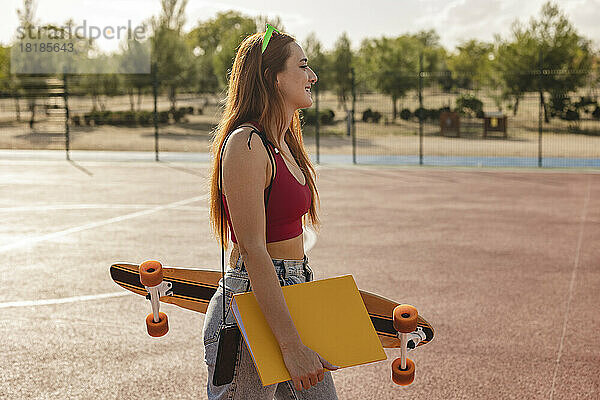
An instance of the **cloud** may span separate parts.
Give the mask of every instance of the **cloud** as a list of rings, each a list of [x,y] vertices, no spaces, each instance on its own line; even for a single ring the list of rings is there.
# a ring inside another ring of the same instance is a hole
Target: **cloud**
[[[596,47],[600,46],[600,24],[598,24],[600,13],[600,0],[582,0],[580,1],[573,1],[561,6],[575,27],[578,33],[592,40]]]
[[[531,18],[539,18],[540,11],[546,0],[532,0],[528,1],[520,0],[456,0],[444,1],[433,0],[420,2],[420,8],[414,10],[415,16],[412,32],[423,29],[435,29],[440,36],[442,44],[451,51],[459,43],[471,39],[476,39],[484,41],[493,41],[495,33],[505,38],[510,37],[512,23],[517,20],[524,24],[528,24]],[[600,26],[597,22],[600,11],[600,0],[563,0],[557,3],[580,34],[592,39],[597,43],[600,38]]]
[[[487,24],[490,20],[494,20],[499,14],[500,8],[500,1],[496,0],[481,1],[479,0],[464,0],[459,2],[455,2],[447,9],[446,18],[446,22],[459,26],[469,26]]]
[[[457,44],[469,39],[492,41],[495,33],[509,38],[512,23],[517,19],[526,25],[532,16],[538,17],[545,0],[350,0],[341,1],[305,0],[300,3],[265,0],[220,0],[216,2],[200,0],[188,1],[184,31],[190,31],[198,23],[215,17],[217,12],[235,10],[252,17],[263,15],[281,18],[286,30],[302,42],[310,32],[315,31],[325,50],[330,50],[342,33],[346,32],[351,40],[353,49],[357,49],[364,38],[394,37],[423,30],[435,29],[443,45],[449,50],[453,50]],[[85,17],[89,23],[113,25],[131,19],[134,25],[149,17],[160,13],[160,2],[156,0],[86,0],[78,1],[57,0],[53,1],[38,1],[37,16],[41,22],[62,22],[71,17],[79,24]],[[598,46],[600,38],[600,26],[597,22],[600,11],[600,0],[554,0],[567,15],[580,34],[593,39]],[[6,4],[4,9],[12,11],[0,15],[0,41],[8,43],[18,23],[15,10],[22,7],[22,0],[4,0]]]
[[[221,2],[198,1],[188,2],[186,10],[187,20],[185,26],[185,30],[191,30],[197,25],[199,21],[205,21],[214,18],[218,12],[234,10],[245,16],[250,17],[266,16],[269,17],[279,17],[289,31],[292,27],[308,27],[312,21],[312,18],[305,16],[305,14],[297,12],[290,12],[286,10],[278,10],[276,6],[266,7],[252,7],[242,6]]]

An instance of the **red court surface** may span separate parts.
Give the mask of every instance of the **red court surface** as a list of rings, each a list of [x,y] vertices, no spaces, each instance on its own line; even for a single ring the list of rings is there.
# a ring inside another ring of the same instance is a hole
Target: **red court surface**
[[[587,171],[406,168],[354,166],[317,166],[323,226],[307,256],[317,279],[352,273],[359,288],[414,305],[436,327],[435,341],[408,354],[416,363],[416,381],[409,387],[397,387],[391,380],[390,364],[400,353],[386,348],[387,360],[332,373],[340,399],[598,399],[600,395],[600,317],[598,313],[600,278],[600,173]],[[206,367],[203,360],[202,325],[205,316],[165,304],[160,309],[169,315],[170,332],[160,340],[146,335],[144,318],[150,311],[150,303],[117,287],[108,276],[112,262],[157,259],[167,265],[220,269],[221,251],[210,233],[207,204],[208,164],[135,162],[0,161],[0,272],[0,331],[3,339],[1,397],[9,399],[90,398],[206,399]]]

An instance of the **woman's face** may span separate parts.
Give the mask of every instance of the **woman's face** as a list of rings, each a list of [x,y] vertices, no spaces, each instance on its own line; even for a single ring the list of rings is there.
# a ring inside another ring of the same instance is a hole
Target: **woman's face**
[[[277,74],[278,87],[287,104],[295,110],[310,107],[312,104],[312,99],[309,87],[317,81],[317,76],[307,64],[307,59],[301,47],[296,42],[290,42],[291,55],[286,62],[285,70]]]

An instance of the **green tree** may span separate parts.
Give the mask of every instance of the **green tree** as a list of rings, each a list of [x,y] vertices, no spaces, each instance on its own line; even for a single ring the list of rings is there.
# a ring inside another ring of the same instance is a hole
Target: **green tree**
[[[423,63],[422,67],[424,72],[434,73],[441,70],[447,55],[445,49],[441,46],[439,35],[433,30],[429,30],[427,31],[421,31],[413,35],[408,36],[416,41],[418,52],[423,54]]]
[[[317,84],[313,87],[312,92],[316,102],[316,98],[320,93],[330,89],[331,85],[331,72],[328,66],[329,61],[327,55],[323,52],[321,43],[314,32],[311,32],[307,37],[305,41],[302,45],[304,51],[308,59],[308,64],[317,76]]]
[[[174,31],[180,34],[185,23],[185,9],[189,0],[161,0],[161,12],[158,18],[154,20],[155,26],[165,27]]]
[[[347,115],[348,109],[346,102],[351,95],[352,90],[351,83],[351,69],[355,58],[351,49],[351,43],[345,31],[335,43],[333,51],[329,56],[329,65],[331,73],[328,74],[331,84],[330,88],[333,90],[339,103]]]
[[[331,85],[329,77],[331,73],[328,66],[329,62],[327,55],[322,49],[322,45],[313,31],[307,37],[305,41],[302,45],[304,51],[308,59],[308,63],[310,67],[317,75],[317,85],[319,85],[319,90],[322,91],[329,90]]]
[[[109,65],[110,59],[105,55],[101,55],[95,59],[96,62],[94,67],[88,70],[90,74],[81,75],[78,81],[78,89],[92,98],[92,111],[100,110],[105,112],[106,108],[106,102],[108,97],[118,95],[123,84],[123,79],[120,75],[114,74],[107,74],[103,72],[109,70]]]
[[[79,55],[69,54],[69,58],[58,52],[33,51],[20,53],[21,46],[32,46],[49,43],[60,44],[67,43],[69,38],[68,27],[72,27],[74,22],[69,20],[61,26],[51,24],[39,25],[35,17],[35,0],[24,0],[22,9],[17,10],[21,30],[16,41],[11,44],[13,54],[11,59],[12,67],[17,73],[11,76],[9,86],[16,102],[17,120],[20,120],[20,108],[19,99],[25,97],[31,115],[29,123],[30,128],[34,128],[37,106],[37,102],[41,99],[48,100],[50,90],[53,85],[48,85],[48,80],[57,76],[61,77],[64,66],[76,70],[84,65],[98,66],[98,59],[88,59],[88,52],[99,53],[92,39],[79,40],[76,44]],[[45,73],[37,73],[41,69],[49,72]],[[24,72],[34,72],[30,74]]]
[[[319,92],[324,92],[328,90],[332,90],[332,80],[333,74],[330,66],[331,60],[327,52],[322,49],[322,45],[314,32],[312,32],[307,37],[305,41],[302,45],[304,51],[308,59],[308,64],[317,76],[317,84]]]
[[[8,80],[10,73],[10,62],[9,64],[10,56],[10,47],[5,47],[0,44],[0,81],[4,82]]]
[[[247,36],[264,30],[267,22],[276,27],[281,31],[286,30],[279,18],[268,18],[264,16],[253,18],[247,17],[236,11],[218,12],[215,18],[205,21],[199,21],[196,27],[187,34],[188,41],[194,50],[196,68],[198,72],[197,86],[200,93],[215,93],[227,87],[229,75],[236,52],[242,40]]]
[[[250,18],[241,17],[240,21],[234,27],[223,34],[220,42],[213,56],[213,65],[221,88],[227,87],[236,53],[239,46],[245,37],[256,33],[256,21]]]
[[[17,104],[17,119],[20,120],[20,114],[19,99],[22,94],[27,100],[27,105],[31,114],[29,124],[30,128],[33,129],[35,121],[36,101],[36,94],[47,89],[45,82],[40,79],[32,78],[23,76],[13,81],[15,97]],[[17,13],[21,27],[27,32],[35,27],[37,23],[35,17],[35,8],[36,6],[34,0],[23,0],[23,9],[17,9]],[[33,51],[30,57],[35,58],[36,54]],[[12,45],[14,46],[18,46],[18,42]],[[18,65],[15,67],[19,68],[22,65]]]
[[[418,50],[417,61],[422,53],[422,71],[426,73],[423,82],[424,86],[430,86],[437,83],[441,85],[445,91],[449,91],[452,86],[452,81],[448,74],[449,70],[447,64],[448,55],[447,52],[440,43],[440,38],[434,29],[433,30],[421,31],[409,37],[416,41]]]
[[[130,107],[131,111],[135,111],[134,92],[137,92],[137,106],[138,112],[141,108],[141,101],[144,88],[149,88],[152,84],[152,79],[151,74],[137,74],[133,72],[144,71],[149,66],[145,64],[149,62],[150,56],[148,42],[142,42],[132,35],[129,29],[128,34],[120,44],[121,55],[119,58],[119,63],[122,70],[130,71],[131,73],[123,76],[123,83],[121,87],[128,93],[130,100]]]
[[[494,44],[474,40],[468,40],[456,47],[456,52],[448,57],[448,68],[452,73],[457,86],[466,89],[479,89],[487,80],[490,74],[491,66],[490,54],[494,53]]]
[[[176,97],[178,89],[191,86],[195,77],[195,69],[189,67],[194,61],[192,49],[182,32],[182,28],[185,22],[185,8],[188,0],[161,0],[161,13],[158,18],[152,17],[151,24],[153,33],[152,40],[152,58],[157,70],[157,78],[161,86],[167,88],[171,109],[176,109]]]
[[[411,35],[403,35],[396,38],[364,39],[359,51],[361,71],[360,75],[362,80],[370,81],[373,88],[391,97],[393,105],[393,118],[395,121],[397,114],[397,106],[398,100],[404,97],[408,91],[415,89],[418,83],[419,54],[422,44]]]
[[[511,97],[515,99],[514,112],[516,113],[519,100],[525,92],[539,92],[541,102],[545,111],[545,121],[549,123],[549,116],[544,93],[549,91],[552,97],[559,97],[584,85],[592,63],[591,44],[589,40],[579,35],[574,27],[557,6],[548,1],[542,6],[540,18],[536,20],[532,18],[528,26],[523,26],[517,20],[512,27],[512,40],[503,40],[497,37],[498,47],[495,66],[504,84],[506,97]],[[540,67],[545,71],[541,76],[538,71]]]
[[[12,78],[10,74],[10,56],[11,46],[4,46],[0,45],[0,92],[2,95],[1,97],[7,96],[11,96],[15,98],[16,106],[16,118],[18,122],[20,119],[20,112],[18,100],[15,94],[15,82]]]

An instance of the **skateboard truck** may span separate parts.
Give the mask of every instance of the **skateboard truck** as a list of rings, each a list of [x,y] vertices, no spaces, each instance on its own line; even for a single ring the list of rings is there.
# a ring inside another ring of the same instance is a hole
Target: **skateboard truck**
[[[393,324],[398,334],[401,344],[400,349],[401,353],[401,357],[393,361],[392,366],[392,380],[399,385],[409,385],[414,381],[415,365],[412,360],[407,358],[407,352],[409,348],[409,342],[416,348],[419,342],[425,338],[422,329],[417,327],[418,312],[416,308],[410,305],[403,304],[396,307],[393,312]]]
[[[168,331],[168,319],[165,313],[159,312],[160,304],[160,297],[168,295],[172,295],[172,282],[163,282],[163,272],[161,263],[157,261],[145,261],[139,266],[140,277],[140,281],[144,286],[148,292],[147,298],[151,300],[152,312],[146,318],[146,323],[148,334],[153,337],[159,337],[165,335]]]
[[[151,300],[151,296],[150,291],[154,289],[158,289],[157,290],[158,297],[171,296],[173,295],[172,282],[168,282],[162,281],[161,284],[155,287],[151,287],[145,286],[145,287],[148,292],[149,293],[145,296],[147,300]]]
[[[421,327],[417,327],[416,331],[414,331],[408,334],[407,347],[408,350],[412,350],[416,348],[419,344],[421,341],[426,340],[426,335],[422,328]],[[398,339],[402,340],[400,331],[397,334]]]

